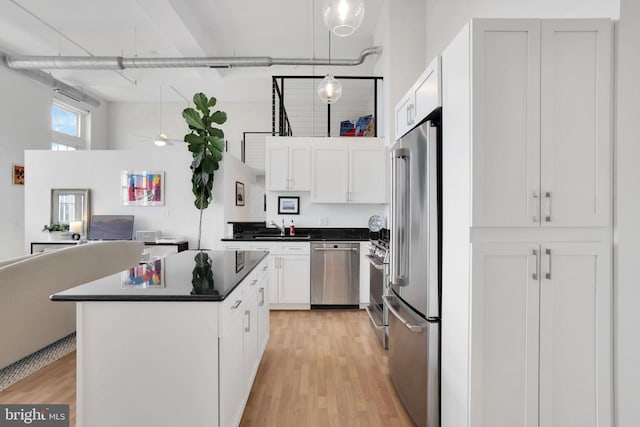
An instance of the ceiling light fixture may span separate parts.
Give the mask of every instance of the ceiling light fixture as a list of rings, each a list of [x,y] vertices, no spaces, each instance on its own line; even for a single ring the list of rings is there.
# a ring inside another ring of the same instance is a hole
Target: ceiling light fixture
[[[328,104],[332,104],[338,101],[342,94],[342,86],[340,82],[334,78],[332,74],[328,72],[320,83],[317,90],[318,95],[323,102]],[[329,32],[329,48],[328,65],[331,65],[331,32]]]
[[[364,4],[364,0],[325,0],[322,11],[325,23],[329,30],[338,36],[345,37],[351,35],[359,28],[363,21],[365,9]]]

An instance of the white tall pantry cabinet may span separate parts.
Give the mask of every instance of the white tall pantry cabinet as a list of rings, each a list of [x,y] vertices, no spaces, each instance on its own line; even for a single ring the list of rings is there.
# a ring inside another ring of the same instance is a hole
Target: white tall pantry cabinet
[[[609,19],[565,20],[481,19],[471,21],[442,54],[443,125],[443,255],[442,426],[522,427],[612,427],[612,280],[611,276],[612,156],[612,23]]]

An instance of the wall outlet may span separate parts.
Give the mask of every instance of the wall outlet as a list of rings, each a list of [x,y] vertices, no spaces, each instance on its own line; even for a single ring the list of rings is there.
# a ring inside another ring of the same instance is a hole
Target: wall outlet
[[[329,223],[329,217],[325,216],[324,217],[320,217],[320,225],[323,226],[327,226]]]

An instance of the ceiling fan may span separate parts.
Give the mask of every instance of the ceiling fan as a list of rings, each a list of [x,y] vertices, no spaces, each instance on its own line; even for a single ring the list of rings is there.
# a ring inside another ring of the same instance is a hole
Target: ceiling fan
[[[173,145],[176,143],[183,142],[183,139],[171,138],[163,131],[162,122],[162,109],[163,105],[162,98],[162,87],[160,87],[160,103],[159,112],[160,110],[159,117],[159,133],[155,135],[151,138],[153,142],[156,146],[162,147],[168,145]],[[143,137],[148,140],[150,137]]]

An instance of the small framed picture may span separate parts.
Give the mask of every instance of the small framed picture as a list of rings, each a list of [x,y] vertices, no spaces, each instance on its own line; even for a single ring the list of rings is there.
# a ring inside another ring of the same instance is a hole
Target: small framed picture
[[[285,214],[296,215],[300,214],[299,205],[299,196],[278,196],[278,214]]]
[[[236,206],[245,206],[245,199],[244,184],[241,182],[236,181]]]
[[[12,168],[12,181],[14,185],[24,185],[24,166],[22,165],[18,165],[14,164]]]
[[[164,258],[156,258],[151,260],[139,263],[137,267],[131,267],[129,270],[121,272],[122,288],[165,288],[164,273]]]
[[[121,171],[121,205],[126,206],[164,206],[164,172],[160,171]]]

